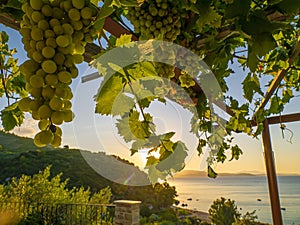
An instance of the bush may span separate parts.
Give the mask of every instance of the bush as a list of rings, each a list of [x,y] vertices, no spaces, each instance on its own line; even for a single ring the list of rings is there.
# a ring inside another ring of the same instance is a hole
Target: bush
[[[213,224],[222,225],[232,225],[236,220],[236,218],[240,218],[241,214],[238,212],[237,207],[234,200],[229,200],[231,199],[226,200],[225,198],[221,197],[221,199],[218,199],[214,201],[209,210],[209,214],[210,218],[213,223]]]

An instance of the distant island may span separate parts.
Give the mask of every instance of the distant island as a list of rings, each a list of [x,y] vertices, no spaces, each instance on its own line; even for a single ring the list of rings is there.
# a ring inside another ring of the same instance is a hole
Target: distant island
[[[176,178],[183,178],[200,177],[207,177],[207,173],[206,171],[188,170],[184,170],[180,172],[175,174],[173,177]],[[220,177],[229,176],[255,176],[262,175],[264,174],[260,174],[244,173],[218,173],[219,178]]]
[[[188,178],[203,177],[207,177],[207,173],[206,171],[188,170],[182,170],[182,171],[175,174],[174,174],[173,178]],[[257,172],[242,172],[240,173],[218,173],[218,177],[241,176],[266,176],[266,174]],[[300,176],[300,174],[290,174],[278,173],[278,176]]]

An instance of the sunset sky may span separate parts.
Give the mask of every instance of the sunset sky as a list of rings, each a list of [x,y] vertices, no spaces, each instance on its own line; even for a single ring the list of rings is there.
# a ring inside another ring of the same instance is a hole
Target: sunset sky
[[[89,74],[95,71],[88,67],[86,63],[79,65],[80,75],[72,84],[74,96],[73,101],[73,110],[76,116],[73,122],[63,125],[63,145],[68,145],[71,147],[85,149],[93,151],[103,151],[109,154],[115,154],[134,162],[140,166],[144,166],[146,154],[145,152],[139,153],[135,157],[130,157],[130,145],[126,144],[118,134],[114,124],[116,119],[109,117],[102,117],[94,113],[95,104],[92,98],[96,93],[102,79],[98,79],[85,83],[81,83],[81,77]],[[173,138],[184,141],[189,149],[189,155],[187,159],[186,169],[205,170],[206,167],[205,154],[199,158],[195,149],[198,143],[195,137],[189,133],[189,115],[187,111],[171,103],[167,103],[167,108],[163,104],[157,103],[150,108],[155,117],[154,122],[158,124],[158,131],[163,132],[174,131],[178,134]],[[300,174],[300,122],[285,124],[289,130],[284,131],[284,139],[282,136],[280,125],[270,125],[271,131],[273,148],[275,155],[278,173],[295,173]],[[230,172],[234,173],[243,172],[256,172],[265,173],[263,151],[261,139],[254,139],[244,134],[235,135],[235,141],[242,149],[244,153],[239,160],[216,165],[215,169],[219,172]],[[26,58],[20,36],[18,32],[0,25],[0,30],[5,30],[10,36],[9,48],[16,48],[19,52],[15,55],[22,63]],[[228,92],[239,99],[242,95],[241,83],[246,73],[239,68],[233,68],[237,71],[228,79],[230,91]],[[28,117],[23,126],[14,130],[14,132],[25,136],[32,137],[37,130],[36,122]],[[294,113],[300,111],[300,102],[299,98],[295,98],[288,105],[284,113]],[[6,103],[4,97],[0,100],[0,108],[2,109]]]

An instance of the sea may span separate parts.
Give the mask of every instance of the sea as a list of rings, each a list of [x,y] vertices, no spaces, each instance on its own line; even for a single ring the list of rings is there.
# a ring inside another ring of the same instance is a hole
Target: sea
[[[206,177],[190,177],[170,178],[168,181],[170,185],[175,186],[178,196],[177,198],[180,202],[180,207],[184,206],[189,209],[207,212],[214,200],[222,197],[229,199],[234,200],[239,211],[243,214],[256,210],[256,214],[258,217],[258,221],[264,222],[272,224],[272,216],[267,182],[267,178],[264,176],[250,176],[226,176],[213,179]],[[278,176],[278,186],[280,194],[281,210],[283,220],[283,224],[292,225],[300,225],[300,176]]]

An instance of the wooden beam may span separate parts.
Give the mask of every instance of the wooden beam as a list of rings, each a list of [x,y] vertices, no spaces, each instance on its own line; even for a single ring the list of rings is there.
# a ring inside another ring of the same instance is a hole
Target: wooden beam
[[[275,166],[274,157],[272,149],[271,140],[269,129],[268,121],[266,119],[264,122],[264,128],[262,134],[263,143],[266,169],[268,182],[269,194],[271,205],[272,214],[273,222],[274,225],[282,225],[283,223],[282,219],[280,203],[278,187],[277,182],[277,178]]]
[[[107,17],[105,21],[104,26],[103,28],[113,35],[117,37],[119,37],[123,34],[131,34],[132,36],[132,40],[134,41],[138,41],[138,37],[131,32],[125,28],[120,24],[111,18],[109,17]]]
[[[278,124],[282,123],[293,122],[300,121],[300,113],[294,113],[296,114],[291,114],[279,116],[276,116],[267,118],[267,120],[269,125],[274,124]]]
[[[300,113],[296,113],[292,114],[288,114],[286,115],[275,116],[267,118],[266,119],[269,125],[279,124],[282,123],[295,122],[300,121]],[[251,126],[255,127],[257,124],[255,120],[251,120]]]

